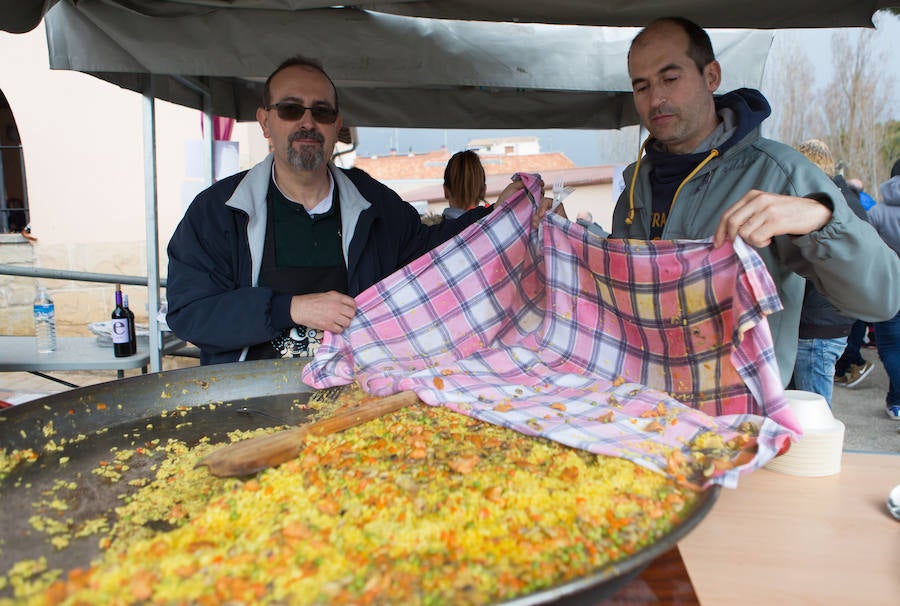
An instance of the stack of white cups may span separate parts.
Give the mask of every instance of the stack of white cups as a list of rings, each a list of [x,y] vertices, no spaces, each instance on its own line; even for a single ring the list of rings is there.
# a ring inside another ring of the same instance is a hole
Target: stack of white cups
[[[826,476],[840,473],[845,428],[843,423],[835,418],[825,399],[821,395],[810,392],[795,390],[786,390],[785,394],[789,404],[804,431],[799,441],[791,444],[788,452],[773,459],[765,467],[786,474],[801,476]]]

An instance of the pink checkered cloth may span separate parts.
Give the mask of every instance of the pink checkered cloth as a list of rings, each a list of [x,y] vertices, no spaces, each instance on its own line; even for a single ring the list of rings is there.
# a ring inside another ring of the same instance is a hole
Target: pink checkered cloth
[[[304,383],[319,389],[358,381],[366,392],[381,396],[412,389],[426,404],[443,406],[481,420],[599,454],[624,457],[653,470],[673,477],[669,464],[673,453],[689,455],[692,439],[710,430],[728,440],[738,435],[738,427],[749,420],[759,427],[758,449],[750,461],[716,472],[703,482],[735,487],[739,475],[767,464],[800,430],[781,386],[766,316],[782,308],[775,287],[758,254],[740,241],[714,248],[710,240],[641,242],[598,238],[577,224],[548,213],[536,231],[530,223],[542,191],[536,176],[521,174],[525,188],[477,224],[357,296],[358,314],[342,334],[327,333],[314,359],[303,371]]]

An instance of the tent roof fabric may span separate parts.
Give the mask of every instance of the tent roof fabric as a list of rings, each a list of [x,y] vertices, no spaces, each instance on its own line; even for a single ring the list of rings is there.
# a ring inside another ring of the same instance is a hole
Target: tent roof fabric
[[[349,125],[436,128],[560,128],[613,129],[637,123],[626,68],[626,50],[636,28],[665,13],[685,15],[707,28],[740,27],[743,31],[711,30],[724,73],[722,92],[742,86],[758,87],[773,33],[768,28],[801,27],[871,26],[873,13],[896,0],[794,0],[787,11],[783,2],[770,0],[673,0],[662,4],[656,0],[603,1],[587,0],[397,0],[354,2],[351,9],[316,0],[0,0],[0,29],[12,32],[28,31],[44,19],[52,68],[80,71],[136,92],[243,121],[254,120],[264,80],[275,64],[298,53],[320,59],[340,90],[345,122]]]
[[[603,26],[642,26],[655,17],[661,16],[659,0],[630,0],[626,2],[586,0],[494,0],[487,2],[480,0],[364,0],[353,3],[355,7],[393,14],[417,17],[503,22],[569,24]],[[894,6],[893,0],[792,0],[788,11],[784,2],[763,0],[670,0],[665,3],[666,14],[685,16],[707,27],[779,28],[804,27],[872,26],[871,17],[877,10]],[[79,4],[103,3],[148,16],[163,18],[208,15],[221,10],[236,11],[260,10],[282,12],[297,12],[334,6],[333,3],[314,0],[95,0],[91,3],[80,0]],[[0,0],[0,29],[14,33],[29,31],[38,25],[43,15],[60,0]],[[75,0],[62,0],[71,4]]]
[[[265,79],[274,67],[289,56],[300,54],[320,59],[339,90],[345,123],[356,126],[443,128],[562,128],[613,129],[637,123],[626,66],[627,49],[638,29],[522,23],[494,23],[406,17],[349,8],[297,10],[207,10],[201,14],[190,10],[161,17],[127,10],[113,2],[83,0],[76,5],[60,1],[45,17],[51,67],[88,73],[128,89],[187,106],[203,108],[200,88],[209,94],[209,112],[243,121],[254,120]],[[716,30],[710,33],[724,70],[723,91],[744,86],[758,87],[773,34],[763,30]]]

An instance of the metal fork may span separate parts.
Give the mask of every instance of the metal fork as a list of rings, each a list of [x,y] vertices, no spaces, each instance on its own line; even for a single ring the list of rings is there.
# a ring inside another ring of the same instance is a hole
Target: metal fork
[[[559,205],[574,191],[575,187],[566,187],[563,177],[558,177],[554,180],[553,187],[553,202],[549,212],[554,212]]]
[[[553,212],[558,207],[562,200],[562,195],[565,188],[565,182],[563,176],[558,176],[554,178],[553,187],[553,201],[552,206],[549,212]]]

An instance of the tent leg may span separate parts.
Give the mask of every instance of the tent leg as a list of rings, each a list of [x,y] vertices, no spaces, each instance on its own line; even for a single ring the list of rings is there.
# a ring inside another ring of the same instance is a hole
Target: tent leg
[[[157,196],[157,175],[155,121],[155,98],[150,94],[144,93],[142,107],[143,121],[145,195],[145,213],[148,280],[148,303],[150,372],[159,372],[162,368],[162,341],[157,314],[159,309],[160,292]]]
[[[212,185],[215,181],[215,169],[214,148],[215,144],[213,132],[213,124],[212,115],[210,112],[210,99],[209,95],[203,95],[202,106],[203,104],[202,117],[204,127],[203,132],[204,154],[204,167],[208,181],[207,186]]]

